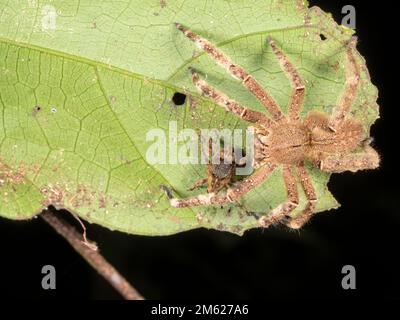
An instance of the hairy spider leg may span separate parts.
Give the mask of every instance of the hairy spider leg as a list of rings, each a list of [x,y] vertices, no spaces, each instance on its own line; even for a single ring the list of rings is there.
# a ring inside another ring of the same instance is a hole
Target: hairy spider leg
[[[223,67],[235,78],[239,79],[242,83],[261,103],[271,114],[274,121],[278,121],[284,118],[283,114],[275,100],[271,97],[257,81],[240,66],[236,64],[226,55],[211,43],[180,24],[181,23],[175,23],[176,27],[187,37],[208,54],[218,63]]]
[[[355,172],[359,170],[374,169],[379,168],[380,159],[379,154],[370,145],[365,145],[363,152],[340,155],[333,155],[326,158],[320,162],[320,169],[327,172],[340,173],[346,171],[350,171]]]
[[[290,61],[285,55],[276,45],[273,39],[269,36],[268,41],[272,48],[273,52],[276,56],[280,65],[289,81],[292,88],[292,92],[289,103],[288,110],[288,116],[290,120],[299,120],[299,116],[301,108],[303,105],[305,94],[305,86],[297,70]]]
[[[314,215],[316,205],[317,197],[316,192],[312,183],[312,181],[304,165],[297,166],[297,172],[300,179],[301,184],[308,202],[303,212],[297,217],[290,219],[286,224],[289,228],[297,229],[301,228],[304,224],[308,222],[310,218]]]
[[[211,86],[205,81],[201,79],[197,73],[191,68],[193,82],[197,89],[205,96],[213,100],[216,104],[237,115],[241,118],[252,123],[260,124],[267,128],[271,128],[273,126],[274,122],[261,112],[254,111],[242,106],[238,103],[221,92],[220,92]]]
[[[208,178],[204,178],[202,179],[201,179],[195,182],[193,186],[188,189],[188,191],[192,191],[205,185],[207,185],[208,181]]]
[[[276,166],[274,165],[265,165],[258,170],[250,176],[236,183],[230,188],[226,191],[225,195],[217,195],[216,193],[202,194],[195,197],[180,199],[174,198],[169,200],[172,207],[179,208],[198,206],[205,205],[222,205],[230,203],[235,201],[261,183],[275,170]]]
[[[262,216],[259,220],[260,225],[263,227],[268,227],[272,224],[279,222],[286,218],[298,205],[299,201],[299,197],[297,187],[297,182],[295,177],[292,171],[292,167],[286,164],[283,168],[283,175],[285,187],[287,191],[287,201],[279,205],[274,209],[266,215]]]
[[[360,79],[360,71],[355,58],[354,53],[355,45],[356,47],[357,38],[353,37],[349,43],[346,51],[347,61],[345,71],[346,78],[345,82],[344,89],[338,100],[337,105],[334,109],[330,117],[329,122],[329,128],[335,132],[339,130],[344,121],[349,110],[356,96],[357,91]]]

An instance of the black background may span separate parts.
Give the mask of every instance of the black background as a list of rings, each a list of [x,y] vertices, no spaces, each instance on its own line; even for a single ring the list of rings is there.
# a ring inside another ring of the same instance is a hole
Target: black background
[[[89,236],[98,243],[104,256],[116,266],[135,286],[148,299],[221,299],[274,298],[278,299],[311,298],[400,298],[399,230],[400,226],[398,169],[395,156],[399,143],[397,110],[399,106],[395,94],[399,94],[398,51],[395,47],[399,41],[393,9],[383,2],[314,0],[310,4],[319,6],[326,11],[331,12],[337,21],[342,21],[341,8],[347,4],[353,4],[357,11],[357,34],[359,38],[358,49],[365,57],[374,84],[378,86],[381,117],[372,128],[372,135],[375,139],[374,145],[382,155],[382,167],[375,171],[333,175],[329,185],[331,190],[343,207],[337,210],[319,214],[300,233],[281,228],[249,231],[242,237],[215,231],[197,230],[166,237],[152,237],[134,236],[108,230],[94,225],[88,227]],[[69,298],[120,299],[119,295],[81,259],[68,244],[40,219],[24,222],[17,222],[0,219],[0,294],[10,298],[42,299]],[[46,264],[54,265],[57,270],[57,290],[41,290],[41,267]],[[341,286],[342,265],[354,265],[357,271],[357,290],[343,290]]]

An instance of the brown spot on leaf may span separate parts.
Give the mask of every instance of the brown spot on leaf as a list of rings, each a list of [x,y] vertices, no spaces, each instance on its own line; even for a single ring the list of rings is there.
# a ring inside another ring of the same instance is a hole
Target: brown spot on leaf
[[[217,230],[224,231],[226,227],[225,226],[224,224],[220,223],[216,226]]]
[[[338,71],[340,66],[339,61],[334,62],[336,63],[332,63],[331,62],[330,67],[336,71]]]
[[[56,185],[51,185],[41,188],[40,192],[45,198],[42,202],[43,205],[47,207],[51,205],[63,205],[64,199],[64,192],[62,188],[60,186]]]
[[[36,164],[35,165],[20,163],[17,168],[12,168],[0,161],[0,187],[6,184],[10,184],[13,186],[23,183],[27,174],[36,174],[40,170],[40,166]]]
[[[203,213],[199,213],[197,214],[196,215],[196,219],[199,224],[201,224],[203,222],[204,218],[204,214]]]
[[[239,225],[235,225],[232,229],[232,233],[233,232],[237,234],[242,234],[243,232],[243,227]]]
[[[13,185],[22,183],[24,179],[25,173],[23,169],[19,168],[15,170],[8,167],[2,163],[0,163],[0,186],[1,186],[5,184],[11,184]]]
[[[172,215],[168,217],[168,219],[175,223],[179,224],[181,223],[181,219],[179,217]]]
[[[78,186],[75,193],[72,198],[69,199],[69,201],[74,208],[78,208],[84,206],[90,206],[92,203],[95,196],[95,192],[91,191],[89,191],[87,187],[83,185],[78,185]]]
[[[192,110],[197,109],[195,108],[199,105],[199,101],[192,96],[193,95],[188,95],[188,99],[190,108]]]
[[[108,201],[107,197],[104,193],[93,190],[84,185],[80,184],[75,189],[71,190],[68,187],[59,185],[51,185],[45,186],[40,189],[41,193],[45,198],[42,203],[45,206],[54,205],[60,207],[73,207],[74,209],[78,209],[84,207],[91,207],[92,205],[96,205],[98,209],[106,209]]]
[[[32,115],[35,116],[41,111],[41,106],[37,105],[33,107],[32,111]]]
[[[100,195],[99,200],[99,208],[103,209],[106,208],[107,204],[106,198],[105,195],[101,194],[103,195]]]

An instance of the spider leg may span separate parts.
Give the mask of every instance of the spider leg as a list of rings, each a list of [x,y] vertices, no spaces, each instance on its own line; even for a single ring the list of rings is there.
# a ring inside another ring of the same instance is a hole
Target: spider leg
[[[353,37],[349,43],[346,52],[347,59],[346,74],[346,79],[344,88],[343,92],[339,98],[337,105],[329,119],[329,127],[331,130],[336,132],[340,127],[345,119],[346,115],[352,104],[356,96],[357,91],[360,78],[360,71],[355,58],[354,53],[354,49],[356,45],[356,37]]]
[[[310,177],[303,164],[297,167],[298,175],[300,179],[302,187],[305,193],[308,202],[304,210],[298,217],[291,219],[286,224],[289,228],[297,229],[301,228],[304,224],[308,222],[313,215],[315,211],[315,207],[317,199],[316,191],[315,190]]]
[[[284,54],[276,45],[273,39],[269,36],[268,41],[272,49],[278,60],[281,67],[290,81],[293,91],[291,95],[288,110],[289,120],[298,120],[299,116],[300,110],[303,104],[305,95],[305,86],[297,70],[290,61]]]
[[[290,166],[286,165],[283,168],[283,176],[285,185],[287,192],[287,201],[281,204],[274,209],[267,215],[264,216],[259,219],[259,222],[262,227],[268,227],[272,224],[279,222],[292,212],[298,205],[299,201],[299,197],[297,187],[297,182],[295,177]]]
[[[283,114],[275,100],[271,97],[257,81],[240,66],[234,63],[230,58],[208,41],[183,26],[179,23],[175,23],[177,29],[184,33],[184,35],[194,42],[199,47],[212,57],[218,63],[223,67],[235,78],[239,79],[242,83],[261,103],[271,114],[273,118],[273,120],[278,121],[284,118]]]
[[[321,161],[319,165],[321,170],[328,172],[338,173],[346,171],[350,171],[355,172],[359,170],[374,169],[379,167],[380,159],[379,154],[370,145],[366,145],[363,152],[359,153],[354,153],[342,155],[333,155],[328,157]]]
[[[205,81],[201,79],[197,73],[191,68],[193,83],[202,94],[208,97],[220,106],[224,108],[228,111],[233,113],[237,115],[241,118],[249,122],[261,124],[268,128],[272,127],[274,123],[267,116],[260,112],[254,111],[244,107],[235,101],[231,99],[221,92],[218,91],[211,86]]]
[[[216,193],[202,194],[195,197],[180,199],[174,198],[170,199],[171,206],[177,208],[191,207],[195,206],[208,205],[222,205],[233,202],[235,201],[261,183],[273,172],[276,167],[275,165],[265,165],[256,172],[243,180],[236,183],[230,188],[227,190],[226,194],[222,195],[217,195]]]
[[[188,189],[188,191],[192,191],[205,185],[207,185],[208,179],[209,178],[203,178],[205,179],[201,179],[195,182],[193,186]]]

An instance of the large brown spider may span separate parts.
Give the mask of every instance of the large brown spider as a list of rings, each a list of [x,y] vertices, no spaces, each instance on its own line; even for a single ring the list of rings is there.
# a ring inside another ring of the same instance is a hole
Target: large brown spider
[[[213,58],[233,76],[241,81],[243,85],[251,92],[272,115],[272,120],[264,114],[244,107],[212,87],[199,77],[197,73],[192,70],[192,80],[200,92],[228,111],[253,124],[254,140],[254,161],[253,166],[256,170],[253,174],[236,183],[223,194],[215,192],[184,199],[171,198],[170,202],[173,207],[179,208],[213,204],[222,205],[235,201],[264,181],[279,166],[283,166],[283,177],[287,192],[287,200],[259,219],[260,225],[266,227],[276,222],[287,221],[285,224],[292,228],[301,228],[313,214],[317,200],[316,193],[309,175],[304,165],[306,161],[326,172],[358,171],[364,169],[373,169],[379,167],[379,155],[370,145],[361,123],[347,115],[348,111],[356,95],[360,77],[360,72],[353,53],[356,43],[355,37],[346,46],[347,58],[346,79],[343,91],[332,114],[313,111],[309,112],[304,119],[300,119],[299,114],[303,104],[306,88],[299,74],[293,65],[270,37],[268,41],[282,68],[290,82],[293,89],[288,109],[288,116],[284,115],[275,101],[252,76],[209,42],[177,22],[176,26],[186,36]],[[293,219],[288,215],[299,205],[298,183],[297,176],[308,201],[303,213]],[[355,152],[358,147],[363,147],[363,152]]]

